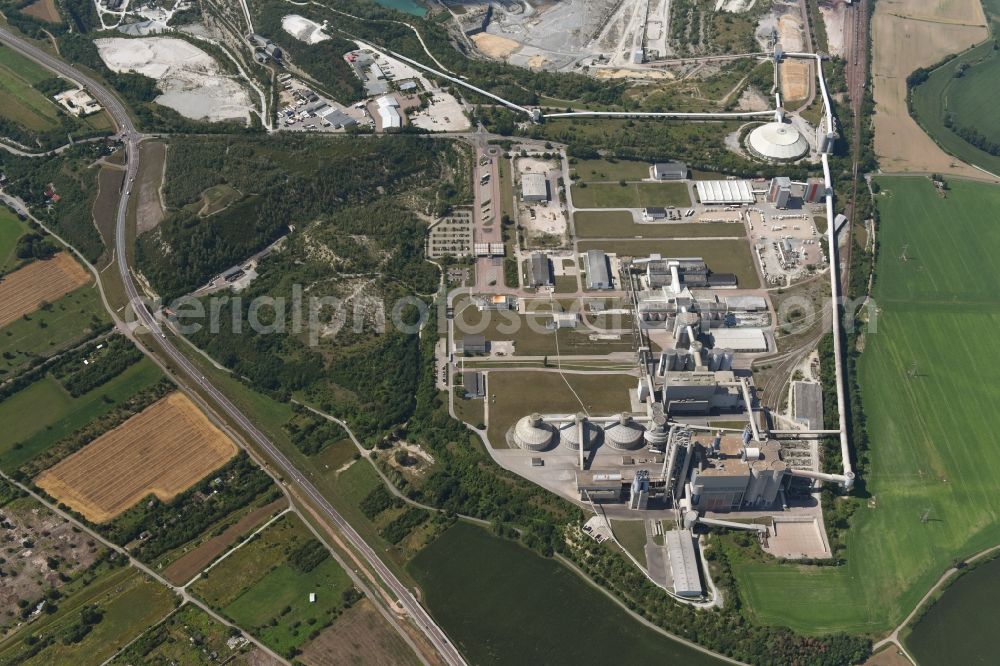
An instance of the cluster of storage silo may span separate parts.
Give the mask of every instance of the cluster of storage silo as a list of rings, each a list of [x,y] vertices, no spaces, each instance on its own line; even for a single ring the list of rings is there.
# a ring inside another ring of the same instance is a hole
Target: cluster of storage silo
[[[582,445],[585,451],[591,450],[599,443],[601,435],[601,429],[589,421],[585,414],[576,414],[573,421],[561,427],[559,431],[560,444],[573,451],[580,451]]]
[[[727,349],[712,349],[707,352],[706,364],[709,370],[714,371],[731,370],[734,357],[734,351]]]
[[[634,420],[631,416],[626,413],[622,413],[617,421],[605,431],[605,438],[608,445],[612,448],[619,450],[635,450],[643,447],[643,436],[645,432],[645,428]]]
[[[507,438],[519,448],[532,451],[544,451],[552,445],[555,435],[555,428],[544,422],[540,414],[534,413],[520,419],[511,430]]]

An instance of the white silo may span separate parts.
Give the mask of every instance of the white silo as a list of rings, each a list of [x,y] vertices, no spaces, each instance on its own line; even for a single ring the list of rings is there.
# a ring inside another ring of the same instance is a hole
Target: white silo
[[[554,433],[554,428],[543,421],[540,414],[534,413],[519,420],[513,429],[512,438],[514,442],[519,448],[532,451],[541,451],[546,449],[552,444]]]
[[[634,450],[643,447],[643,440],[644,428],[633,420],[631,416],[626,413],[622,413],[618,421],[608,428],[605,434],[607,444],[613,448],[619,450]]]
[[[560,444],[574,451],[579,451],[581,447],[581,436],[582,434],[583,450],[589,451],[594,448],[598,442],[600,434],[600,429],[589,421],[585,414],[577,414],[573,421],[561,427],[559,431],[560,440]]]

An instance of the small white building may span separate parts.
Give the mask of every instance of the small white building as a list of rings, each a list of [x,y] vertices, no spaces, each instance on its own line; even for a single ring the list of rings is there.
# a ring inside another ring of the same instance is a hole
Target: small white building
[[[54,99],[71,114],[75,116],[85,116],[100,111],[101,107],[91,95],[81,88],[68,90],[55,95]]]

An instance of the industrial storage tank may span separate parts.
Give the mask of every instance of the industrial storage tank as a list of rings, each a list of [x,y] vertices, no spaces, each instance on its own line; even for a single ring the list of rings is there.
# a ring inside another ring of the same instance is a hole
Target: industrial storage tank
[[[668,441],[669,435],[667,428],[667,418],[660,414],[653,417],[649,427],[644,434],[644,438],[647,444],[663,451]]]
[[[665,368],[668,371],[677,369],[677,365],[678,355],[676,350],[668,350],[665,354],[666,357]]]
[[[546,449],[552,444],[554,437],[554,428],[543,421],[540,414],[534,413],[519,420],[514,427],[510,438],[519,448],[532,451],[541,451]]]
[[[581,428],[583,432],[583,448],[588,451],[594,448],[597,444],[600,438],[601,430],[587,419],[586,415],[582,414],[577,414],[574,421],[561,427],[559,431],[560,443],[573,451],[579,451],[581,445],[580,432]]]
[[[711,350],[708,355],[708,366],[710,371],[717,371],[721,369],[721,364],[725,356],[720,352],[716,350]]]
[[[613,448],[619,450],[634,450],[643,447],[643,440],[644,428],[633,420],[631,416],[625,413],[621,413],[618,421],[606,430],[605,435],[607,444]]]
[[[809,151],[809,145],[806,139],[797,128],[787,123],[775,121],[759,126],[750,132],[746,141],[747,148],[754,156],[771,161],[787,161],[799,159]]]

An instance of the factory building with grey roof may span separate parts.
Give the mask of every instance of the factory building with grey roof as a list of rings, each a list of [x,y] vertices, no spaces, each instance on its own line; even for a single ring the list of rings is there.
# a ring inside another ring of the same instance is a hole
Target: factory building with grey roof
[[[589,250],[586,255],[586,282],[587,289],[598,290],[608,290],[613,288],[608,265],[608,259],[605,253],[600,250]]]

